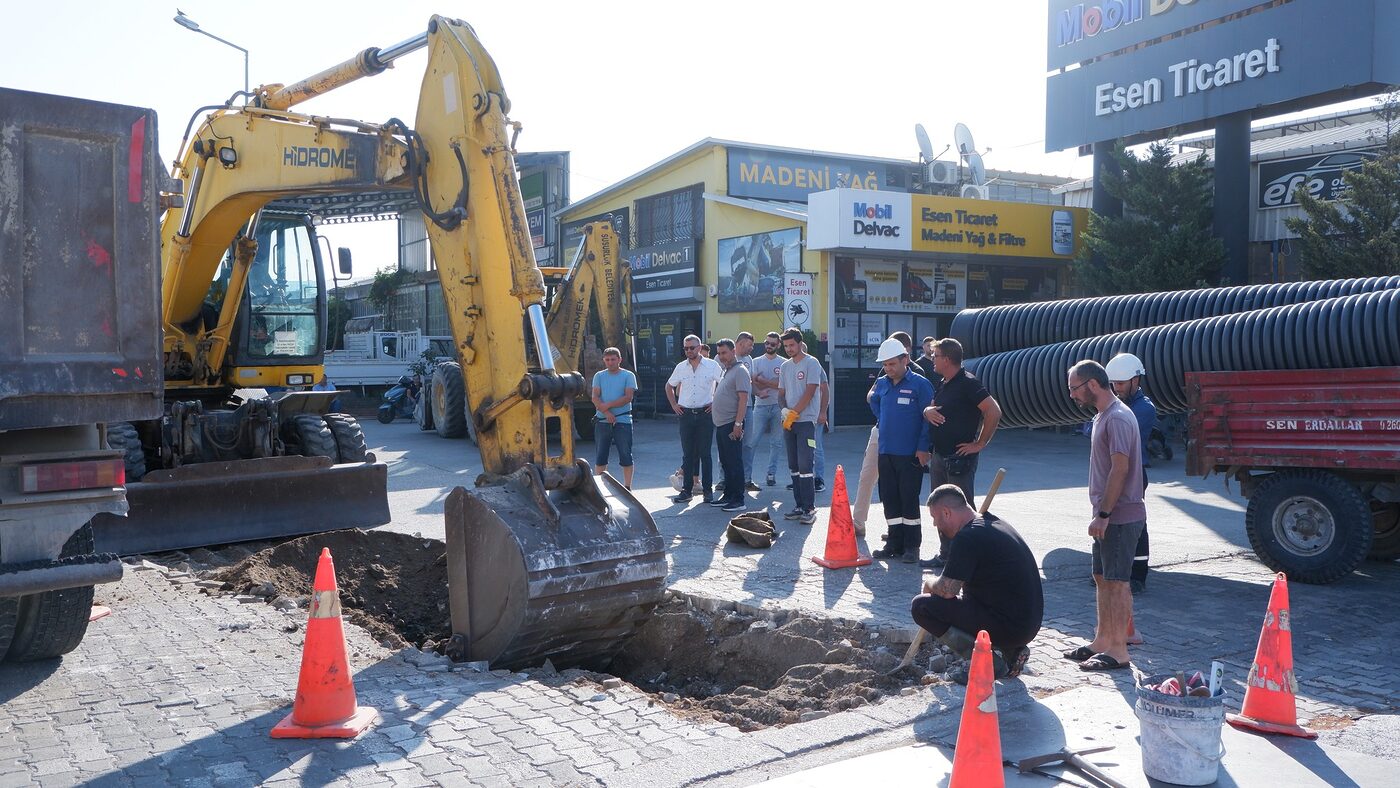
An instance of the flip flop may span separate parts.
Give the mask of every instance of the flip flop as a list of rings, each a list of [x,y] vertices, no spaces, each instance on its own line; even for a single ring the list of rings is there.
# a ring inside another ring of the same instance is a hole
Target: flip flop
[[[1063,652],[1063,657],[1069,660],[1081,663],[1095,656],[1096,653],[1086,645],[1067,651]]]
[[[1082,671],[1103,671],[1123,669],[1129,667],[1131,663],[1127,661],[1121,662],[1107,653],[1098,653],[1081,662],[1079,666]]]

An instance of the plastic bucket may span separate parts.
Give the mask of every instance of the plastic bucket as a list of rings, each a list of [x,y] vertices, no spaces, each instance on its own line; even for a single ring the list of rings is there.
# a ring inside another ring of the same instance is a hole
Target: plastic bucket
[[[1142,678],[1136,690],[1137,698],[1135,712],[1140,722],[1140,740],[1144,773],[1149,777],[1170,784],[1195,786],[1212,784],[1216,781],[1219,764],[1225,753],[1221,738],[1224,717],[1223,692],[1213,697],[1177,697],[1146,689],[1142,685],[1157,685],[1174,674],[1161,674]]]

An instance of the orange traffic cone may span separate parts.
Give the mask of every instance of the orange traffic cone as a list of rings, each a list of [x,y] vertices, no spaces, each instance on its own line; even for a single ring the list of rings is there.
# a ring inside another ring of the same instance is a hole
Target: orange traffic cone
[[[811,557],[814,562],[828,569],[846,568],[868,565],[872,562],[869,557],[860,555],[857,548],[852,517],[848,499],[843,467],[838,465],[835,470],[833,494],[829,515],[828,532],[824,557]]]
[[[347,659],[340,604],[331,555],[328,548],[323,548],[316,571],[297,690],[292,711],[270,731],[273,738],[353,738],[368,727],[377,717],[376,711],[368,707],[358,707]]]
[[[968,681],[955,750],[949,788],[972,786],[979,788],[992,788],[1004,785],[1004,779],[994,682],[994,673],[989,634],[983,630],[978,633],[971,661]]]
[[[1265,733],[1281,734],[1313,739],[1317,733],[1297,725],[1296,706],[1297,681],[1294,673],[1291,646],[1291,626],[1286,576],[1279,572],[1274,581],[1254,661],[1247,678],[1247,686],[1241,714],[1226,714],[1227,721],[1238,728],[1246,728]]]

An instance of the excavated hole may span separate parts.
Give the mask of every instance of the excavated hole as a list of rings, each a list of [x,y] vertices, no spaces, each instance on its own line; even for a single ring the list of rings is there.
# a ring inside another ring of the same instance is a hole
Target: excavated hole
[[[661,606],[613,662],[609,671],[678,709],[709,716],[746,731],[816,719],[834,712],[861,707],[933,679],[925,679],[925,670],[938,649],[925,644],[912,666],[891,676],[885,675],[899,663],[906,647],[885,645],[880,637],[858,625],[798,615],[769,619],[728,612],[707,613],[678,598]]]
[[[889,677],[908,644],[889,644],[877,634],[855,624],[794,614],[758,617],[731,611],[708,612],[675,595],[663,603],[606,669],[607,673],[520,669],[547,683],[602,682],[610,674],[630,683],[682,716],[718,720],[747,731],[816,719],[831,713],[868,705],[907,688],[944,680],[928,669],[941,670],[947,658],[927,640],[913,665]],[[265,597],[270,601],[289,598],[305,604],[321,547],[331,547],[345,617],[390,646],[411,645],[440,652],[450,634],[443,542],[384,531],[340,531],[288,540],[240,557],[238,563],[209,573],[233,591]]]

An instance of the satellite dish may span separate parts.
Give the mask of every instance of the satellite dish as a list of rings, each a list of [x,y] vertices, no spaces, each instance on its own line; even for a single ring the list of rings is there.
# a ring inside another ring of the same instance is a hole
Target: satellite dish
[[[954,140],[959,152],[961,156],[965,157],[976,152],[976,149],[971,132],[965,124],[961,123],[956,123],[954,129]]]
[[[986,183],[986,170],[981,155],[974,151],[967,155],[967,161],[971,179],[974,185],[981,186]]]
[[[924,161],[932,161],[934,157],[929,137],[922,124],[915,124],[915,133],[918,143],[921,156]]]

